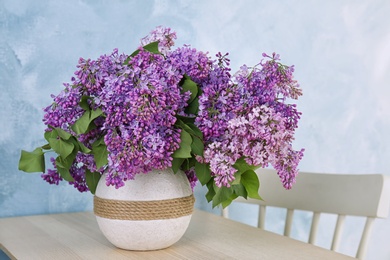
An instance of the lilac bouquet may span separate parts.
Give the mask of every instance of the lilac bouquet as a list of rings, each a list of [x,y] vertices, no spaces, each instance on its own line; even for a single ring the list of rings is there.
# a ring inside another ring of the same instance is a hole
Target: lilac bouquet
[[[289,104],[287,100],[296,99],[303,93],[293,75],[294,67],[281,64],[277,54],[263,54],[260,63],[253,67],[243,66],[232,76],[227,54],[218,53],[215,59],[187,45],[172,50],[177,35],[168,28],[158,27],[141,41],[141,45],[132,55],[120,54],[116,49],[110,54],[101,56],[95,60],[80,58],[75,74],[59,95],[53,96],[54,102],[44,109],[45,137],[47,144],[30,152],[22,151],[18,169],[28,172],[43,172],[42,178],[51,184],[57,184],[63,180],[67,181],[81,192],[88,191],[94,193],[100,177],[106,172],[106,184],[119,188],[124,185],[124,181],[133,179],[136,174],[147,173],[154,169],[163,169],[171,167],[175,173],[180,169],[184,171],[193,187],[197,181],[208,187],[207,200],[214,205],[228,206],[237,196],[258,198],[259,180],[254,170],[260,167],[274,166],[284,187],[290,190],[298,172],[297,166],[303,155],[303,150],[296,151],[291,146],[301,113],[297,111],[295,104]],[[50,159],[54,167],[45,173],[45,152],[54,151],[58,157]]]

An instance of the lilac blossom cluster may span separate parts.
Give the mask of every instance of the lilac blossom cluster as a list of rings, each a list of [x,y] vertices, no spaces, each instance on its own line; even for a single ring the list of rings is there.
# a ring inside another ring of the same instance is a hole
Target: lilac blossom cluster
[[[203,96],[200,97],[199,114],[203,116],[198,118],[198,123],[201,130],[207,134],[205,140],[209,141],[204,153],[204,162],[209,163],[215,182],[218,187],[224,186],[229,187],[231,182],[235,179],[235,174],[237,170],[234,166],[238,159],[244,158],[248,165],[266,167],[270,164],[276,169],[285,189],[290,189],[298,172],[297,166],[303,155],[303,148],[299,151],[293,150],[292,145],[295,130],[301,113],[296,110],[295,104],[289,104],[285,102],[288,98],[297,99],[302,93],[297,82],[293,78],[294,66],[288,67],[278,63],[279,57],[275,52],[272,56],[262,55],[269,60],[263,61],[252,69],[244,65],[232,78],[221,65],[222,72],[213,80],[218,84],[212,84],[203,89]],[[224,77],[219,75],[229,75],[229,80],[219,84]]]
[[[292,147],[293,137],[300,115],[295,106],[287,103],[287,99],[296,99],[303,93],[292,75],[294,68],[280,64],[278,55],[267,56],[254,68],[243,66],[232,76],[230,71],[228,55],[217,54],[215,61],[205,53],[185,45],[179,48],[172,50],[177,35],[168,28],[159,27],[141,40],[141,46],[136,55],[119,54],[116,49],[109,55],[103,55],[96,60],[80,59],[74,76],[58,96],[53,96],[53,104],[44,109],[45,113],[43,121],[47,126],[47,133],[58,127],[74,135],[82,144],[91,149],[95,141],[103,137],[108,152],[107,165],[98,169],[92,155],[79,151],[69,171],[74,180],[70,182],[80,191],[88,190],[85,176],[87,171],[103,173],[107,172],[106,184],[118,188],[124,185],[124,181],[131,179],[137,174],[146,173],[154,169],[164,169],[172,166],[172,155],[180,146],[180,137],[181,129],[176,125],[178,116],[194,118],[194,123],[203,134],[204,152],[203,156],[196,156],[196,161],[208,164],[217,187],[229,187],[237,171],[234,165],[242,157],[248,165],[267,167],[269,163],[277,170],[283,184],[288,190],[295,181],[298,163],[303,155],[303,150],[295,151]],[[94,128],[87,133],[77,134],[71,126],[84,115],[84,109],[80,102],[84,97],[88,97],[88,105],[93,109],[101,109],[103,114],[94,120]],[[198,106],[195,114],[186,111],[191,93],[182,89],[181,84],[185,76],[190,77],[199,87]],[[53,160],[54,169],[41,176],[50,183],[57,184],[62,179]],[[185,171],[192,186],[198,181],[193,167]],[[157,41],[159,53],[149,52],[141,47]]]
[[[176,120],[175,116],[179,111],[183,111],[190,93],[181,94],[179,83],[182,77],[178,70],[169,63],[163,56],[145,51],[142,51],[134,57],[124,69],[124,74],[120,78],[113,74],[108,80],[107,85],[100,94],[100,101],[105,104],[102,111],[107,115],[103,126],[106,132],[104,139],[109,152],[108,161],[108,171],[107,184],[120,187],[125,179],[133,179],[136,173],[146,173],[154,169],[164,169],[172,166],[172,153],[179,148],[180,138],[180,130],[174,127]]]

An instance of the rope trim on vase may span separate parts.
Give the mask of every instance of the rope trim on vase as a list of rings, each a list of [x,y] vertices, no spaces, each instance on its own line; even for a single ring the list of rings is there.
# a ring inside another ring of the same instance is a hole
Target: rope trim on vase
[[[146,201],[129,201],[106,199],[94,196],[94,214],[103,218],[123,220],[148,220],[171,219],[191,215],[193,211],[194,203],[195,199],[192,193],[191,195],[186,197],[162,200]]]

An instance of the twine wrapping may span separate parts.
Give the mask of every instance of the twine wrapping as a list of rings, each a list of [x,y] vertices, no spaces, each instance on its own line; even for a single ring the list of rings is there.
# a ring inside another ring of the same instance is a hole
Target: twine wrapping
[[[179,198],[162,200],[146,201],[129,201],[106,199],[94,196],[94,214],[103,218],[123,220],[147,220],[170,219],[186,216],[192,214],[195,199],[192,193],[190,196]]]

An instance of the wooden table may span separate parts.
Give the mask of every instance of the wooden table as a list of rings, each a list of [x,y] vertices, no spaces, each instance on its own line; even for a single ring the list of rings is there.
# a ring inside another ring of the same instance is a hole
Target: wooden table
[[[94,215],[89,212],[31,216],[0,219],[0,248],[13,259],[157,259],[260,259],[297,259],[301,260],[308,259],[324,260],[353,259],[347,256],[256,228],[201,211],[195,210],[190,225],[183,238],[172,247],[162,250],[145,252],[129,251],[116,248],[107,241],[98,228]]]

